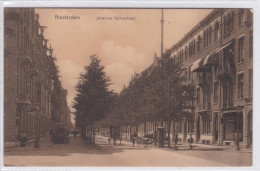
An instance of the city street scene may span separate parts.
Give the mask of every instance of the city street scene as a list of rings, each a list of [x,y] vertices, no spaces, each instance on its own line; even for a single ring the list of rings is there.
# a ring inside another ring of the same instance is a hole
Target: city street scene
[[[3,163],[5,168],[18,167],[179,167],[250,167],[254,165],[252,154],[253,148],[253,9],[161,9],[63,8],[4,8],[4,136]]]

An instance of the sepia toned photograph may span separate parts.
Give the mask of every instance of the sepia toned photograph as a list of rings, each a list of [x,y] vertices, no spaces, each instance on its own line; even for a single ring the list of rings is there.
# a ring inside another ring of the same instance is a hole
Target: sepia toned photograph
[[[186,9],[173,8],[27,8],[4,7],[4,37],[4,57],[3,146],[3,164],[6,168],[25,167],[253,167],[253,161],[253,9],[247,8]]]

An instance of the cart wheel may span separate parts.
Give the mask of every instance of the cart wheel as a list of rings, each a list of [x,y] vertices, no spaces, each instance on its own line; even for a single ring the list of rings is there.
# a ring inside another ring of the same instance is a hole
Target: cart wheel
[[[146,149],[147,148],[149,144],[147,143],[143,143],[143,145]]]

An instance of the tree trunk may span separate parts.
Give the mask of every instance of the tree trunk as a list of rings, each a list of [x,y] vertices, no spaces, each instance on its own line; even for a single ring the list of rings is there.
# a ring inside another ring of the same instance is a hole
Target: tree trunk
[[[173,122],[173,133],[174,135],[176,131],[175,128],[175,119]]]
[[[154,138],[154,144],[156,147],[157,141],[157,133],[156,135],[157,130],[155,129],[157,129],[156,125],[156,121],[154,121],[154,136],[153,134]]]
[[[146,130],[146,122],[144,122],[144,134],[145,136],[147,131]]]
[[[93,122],[92,125],[92,132],[93,138],[92,139],[92,143],[95,144],[95,122]]]
[[[125,133],[126,141],[128,137],[127,136],[128,132],[127,131],[128,126],[126,124],[125,127]]]
[[[90,124],[92,123],[88,124],[88,136],[89,140],[88,143],[91,144],[92,144],[92,124]]]
[[[167,130],[168,134],[168,148],[170,148],[170,132],[171,122],[172,121],[168,120]]]

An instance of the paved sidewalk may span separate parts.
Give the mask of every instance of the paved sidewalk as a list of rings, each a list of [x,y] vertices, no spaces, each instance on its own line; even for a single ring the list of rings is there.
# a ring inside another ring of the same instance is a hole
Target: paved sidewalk
[[[227,146],[209,145],[201,144],[197,143],[193,143],[192,146],[192,150],[197,151],[236,151],[236,149],[234,148],[236,147]],[[185,142],[179,142],[177,145],[177,150],[182,151],[186,151],[190,150],[190,146],[189,143]],[[174,149],[174,145],[171,141],[170,148],[168,148],[168,145],[166,141],[165,144],[164,148],[160,148],[156,146],[153,144],[149,144],[148,148],[154,148],[166,150],[168,149],[171,150],[176,150]],[[243,153],[245,152],[252,153],[252,148],[241,148],[240,151],[238,151],[236,152],[241,152]],[[126,144],[130,146],[132,146],[132,142],[128,141],[130,140],[124,140],[124,138],[121,142],[122,144]],[[116,145],[120,145],[120,140],[116,141]],[[137,143],[135,143],[135,146],[138,147],[142,146],[143,148],[143,145],[137,145]],[[101,135],[98,136],[101,136],[108,139],[109,138]],[[113,141],[111,141],[110,144],[113,145]]]
[[[42,150],[54,144],[52,142],[50,136],[46,136],[48,137],[43,137],[40,139],[39,146],[41,148],[34,148],[34,141],[32,142],[27,142],[25,147],[20,146],[5,148],[5,152],[20,151],[25,151],[38,150]]]

